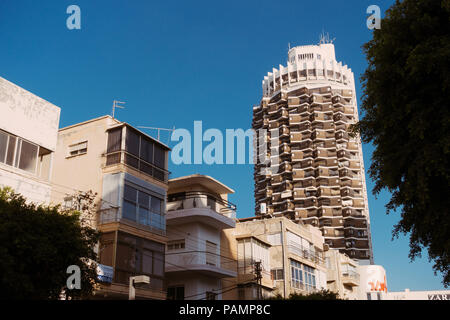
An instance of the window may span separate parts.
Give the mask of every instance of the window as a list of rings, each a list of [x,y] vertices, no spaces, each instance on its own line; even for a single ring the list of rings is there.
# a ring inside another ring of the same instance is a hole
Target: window
[[[0,131],[0,162],[10,165],[33,174],[37,174],[38,162],[38,156],[40,148],[39,146],[30,142],[24,140],[15,136],[5,133],[7,132]]]
[[[8,135],[5,133],[0,131],[0,163],[4,163],[6,158],[6,153],[8,141]]]
[[[161,181],[167,181],[167,173],[165,170],[167,169],[166,160],[167,151],[165,147],[159,145],[154,141],[135,130],[131,128],[127,127],[125,137],[125,149],[126,153],[122,156],[123,152],[110,154],[113,152],[122,151],[121,143],[122,139],[122,132],[123,128],[119,128],[109,131],[106,166],[122,162]]]
[[[254,261],[261,261],[263,271],[270,271],[269,258],[269,246],[258,240],[254,238],[246,238],[244,239],[238,239],[238,273],[243,274],[250,274],[254,272]]]
[[[185,241],[184,239],[182,240],[170,241],[167,245],[167,249],[168,251],[175,250],[184,249],[185,247]]]
[[[291,260],[291,271],[292,287],[300,289],[304,289],[308,291],[314,290],[316,287],[316,280],[315,269],[304,264],[298,262],[294,260]]]
[[[12,166],[13,166],[16,145],[16,137],[10,135],[9,137],[8,148],[6,158],[6,164]]]
[[[122,131],[122,127],[115,129],[109,131],[108,136],[107,154],[108,153],[109,153],[122,150],[121,149]]]
[[[141,140],[141,146],[140,155],[141,159],[149,163],[153,163],[153,142],[147,139],[143,138]]]
[[[282,269],[272,269],[271,271],[272,279],[275,280],[283,280],[284,278],[284,270]]]
[[[291,261],[291,272],[292,286],[295,288],[302,289],[304,284],[302,270],[301,265],[299,262],[292,260]]]
[[[152,279],[151,283],[148,285],[141,285],[157,289],[162,291],[163,283],[164,257],[164,251],[165,245],[157,242],[133,236],[123,232],[118,232],[116,257],[115,272],[115,282],[127,284],[130,276],[138,274],[147,275]]]
[[[85,141],[80,143],[74,144],[69,146],[68,151],[68,157],[73,156],[85,154],[87,153],[87,141]]]
[[[136,222],[137,204],[137,190],[129,185],[125,185],[124,192],[124,196],[123,209],[122,216],[127,219]]]
[[[126,146],[125,144],[126,150],[126,151],[134,155],[139,156],[139,154],[140,138],[138,134],[132,130],[129,130],[127,127],[126,142]]]
[[[172,286],[167,288],[167,300],[184,300],[184,294],[185,296],[184,290],[184,286]]]
[[[141,190],[139,190],[125,183],[124,192],[124,196],[122,212],[122,217],[129,220],[136,222],[142,225],[152,226],[157,229],[165,230],[164,208],[163,210],[164,201],[161,199]]]
[[[206,264],[210,265],[217,266],[218,262],[217,248],[217,244],[214,243],[209,241],[206,241]]]

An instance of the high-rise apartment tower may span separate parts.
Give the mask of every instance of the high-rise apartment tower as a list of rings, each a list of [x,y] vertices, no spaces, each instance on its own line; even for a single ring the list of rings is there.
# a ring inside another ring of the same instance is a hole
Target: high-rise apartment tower
[[[348,133],[349,125],[358,121],[358,114],[354,78],[351,69],[336,60],[334,44],[322,42],[318,45],[299,46],[289,49],[287,67],[281,66],[266,75],[262,83],[263,96],[259,105],[253,108],[253,127],[257,132],[254,170],[256,214],[271,216],[285,216],[295,221],[316,226],[321,230],[326,242],[330,247],[338,249],[363,264],[373,263],[368,204],[361,144],[359,137],[353,138]]]

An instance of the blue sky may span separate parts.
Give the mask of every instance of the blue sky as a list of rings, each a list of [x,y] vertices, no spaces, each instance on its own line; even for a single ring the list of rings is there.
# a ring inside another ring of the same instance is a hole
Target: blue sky
[[[328,32],[335,41],[337,60],[349,64],[358,80],[367,64],[360,46],[371,38],[371,31],[366,28],[366,8],[375,3],[384,12],[394,1],[383,0],[317,1],[176,1],[75,0],[65,1],[1,0],[0,5],[0,75],[62,108],[60,127],[111,113],[113,99],[126,100],[126,110],[117,110],[116,117],[133,125],[193,129],[194,120],[203,120],[203,129],[216,128],[222,130],[240,128],[245,130],[251,127],[252,106],[259,103],[262,93],[261,82],[265,74],[280,64],[286,65],[288,44],[295,45],[316,44],[322,31]],[[387,272],[388,289],[392,291],[442,289],[441,276],[436,277],[426,257],[410,263],[408,256],[408,237],[403,237],[391,242],[391,231],[399,215],[386,216],[384,205],[388,202],[389,194],[383,191],[376,200],[371,193],[374,184],[367,175],[375,263],[383,265]],[[253,184],[253,169],[251,165],[179,165],[169,164],[173,177],[195,173],[210,175],[230,186],[237,192],[229,199],[238,206],[238,218],[254,215]],[[68,30],[66,26],[66,9],[71,3],[81,7],[81,30]],[[372,146],[364,144],[363,148],[366,170],[370,165]],[[359,80],[356,84],[358,98],[362,97]],[[162,134],[163,143],[168,141],[167,135]]]

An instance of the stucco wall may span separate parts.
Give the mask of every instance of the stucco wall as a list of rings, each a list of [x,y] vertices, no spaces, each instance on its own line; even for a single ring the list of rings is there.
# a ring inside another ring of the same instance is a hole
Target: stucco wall
[[[57,136],[60,114],[60,108],[31,93],[20,87],[0,77],[0,128],[8,132],[35,143],[52,151],[56,149]]]

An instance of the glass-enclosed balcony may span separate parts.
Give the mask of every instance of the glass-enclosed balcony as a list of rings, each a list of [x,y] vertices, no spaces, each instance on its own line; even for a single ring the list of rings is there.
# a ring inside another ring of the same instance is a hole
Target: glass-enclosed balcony
[[[108,143],[106,155],[106,167],[119,164],[123,164],[165,183],[167,183],[169,175],[168,166],[168,154],[169,148],[157,141],[128,126],[122,126],[108,130]]]

